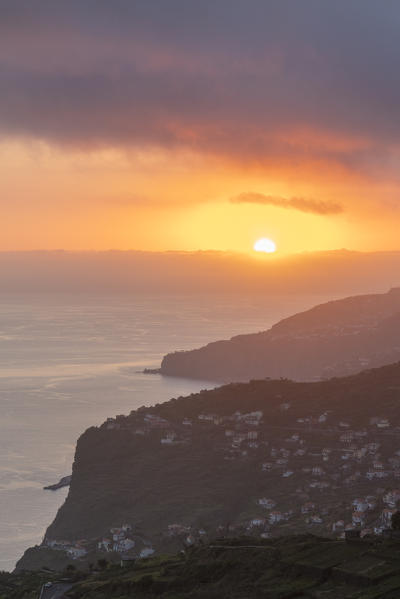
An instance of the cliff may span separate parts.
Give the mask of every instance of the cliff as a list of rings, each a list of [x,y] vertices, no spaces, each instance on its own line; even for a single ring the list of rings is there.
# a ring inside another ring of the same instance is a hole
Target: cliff
[[[80,553],[97,550],[99,542],[117,533],[130,538],[132,555],[173,551],[221,535],[248,534],[265,537],[300,532],[339,536],[347,525],[355,525],[364,530],[381,530],[390,523],[390,506],[400,499],[397,495],[387,497],[388,490],[398,488],[400,461],[398,445],[400,406],[400,363],[349,377],[314,383],[264,380],[233,384],[135,411],[128,416],[109,420],[100,427],[88,429],[78,441],[69,494],[47,532],[43,547]],[[364,511],[354,524],[354,501],[359,497]],[[28,553],[18,564],[19,569],[32,567]],[[106,554],[110,550],[126,552],[112,545],[100,548]]]
[[[229,382],[268,377],[273,378],[285,377],[300,381],[313,380],[356,373],[365,368],[374,368],[400,360],[400,289],[393,289],[385,294],[363,295],[325,303],[281,321],[268,330],[260,333],[236,336],[229,340],[218,341],[198,349],[167,354],[162,361],[160,372],[165,375]]]

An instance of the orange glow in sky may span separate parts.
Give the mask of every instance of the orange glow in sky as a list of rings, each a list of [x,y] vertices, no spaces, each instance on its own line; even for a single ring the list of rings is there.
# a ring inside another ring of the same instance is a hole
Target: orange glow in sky
[[[185,250],[210,249],[252,252],[254,240],[264,237],[273,239],[282,254],[294,252],[332,249],[344,247],[363,250],[394,249],[398,246],[398,229],[393,215],[397,212],[389,200],[398,190],[394,184],[380,184],[327,165],[302,164],[302,168],[281,162],[264,168],[257,164],[241,164],[188,152],[153,149],[125,151],[115,149],[81,152],[57,148],[41,143],[8,142],[0,147],[0,190],[3,228],[0,249],[102,249]],[[232,198],[251,190],[258,193],[264,203],[233,202]],[[316,197],[324,208],[338,201],[343,209],[338,213],[319,214],[313,203]],[[377,192],[382,200],[387,199],[386,208],[378,207],[375,202]]]

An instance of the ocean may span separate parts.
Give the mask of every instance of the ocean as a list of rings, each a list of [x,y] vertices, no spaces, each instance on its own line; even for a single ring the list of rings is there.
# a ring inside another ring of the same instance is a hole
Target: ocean
[[[264,330],[281,318],[331,298],[316,296],[193,296],[100,295],[23,294],[17,295],[1,294],[0,299],[0,570],[10,571],[27,547],[40,543],[44,533],[68,493],[66,488],[54,492],[43,490],[43,486],[57,482],[60,477],[70,474],[77,437],[89,426],[98,425],[108,417],[118,414],[126,414],[142,405],[150,405],[216,385],[211,381],[197,381],[141,374],[144,367],[157,368],[164,353],[172,350],[193,348],[218,339],[229,338],[233,335]]]

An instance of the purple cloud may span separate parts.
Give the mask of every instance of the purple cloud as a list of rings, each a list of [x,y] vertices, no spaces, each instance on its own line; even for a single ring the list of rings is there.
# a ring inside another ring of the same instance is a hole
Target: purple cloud
[[[62,4],[47,0],[4,0],[0,7],[0,131],[4,137],[33,137],[59,144],[104,146],[149,144],[166,147],[185,146],[195,150],[239,158],[254,157],[265,160],[281,156],[297,159],[333,161],[351,169],[369,170],[376,163],[381,167],[392,147],[397,147],[400,130],[400,80],[398,76],[400,6],[397,0],[386,0],[384,8],[374,0],[339,0],[335,2],[276,0],[205,0],[198,2],[183,0],[113,0],[71,0]],[[339,137],[366,139],[365,147],[331,147],[328,140],[317,148],[288,133],[299,127],[328,132]]]

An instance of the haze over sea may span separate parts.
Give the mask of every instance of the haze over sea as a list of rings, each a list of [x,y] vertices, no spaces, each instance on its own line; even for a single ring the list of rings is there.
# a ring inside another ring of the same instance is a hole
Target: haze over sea
[[[118,414],[126,414],[142,405],[150,405],[213,386],[213,382],[193,381],[141,374],[144,367],[158,367],[163,354],[176,349],[189,349],[214,340],[265,329],[281,318],[331,298],[320,296],[230,296],[225,295],[201,296],[94,295],[28,294],[13,295],[2,294],[0,300],[0,570],[11,570],[26,548],[40,542],[46,529],[68,492],[65,488],[55,492],[45,491],[41,488],[70,473],[77,438],[87,427],[100,424],[108,417]]]

